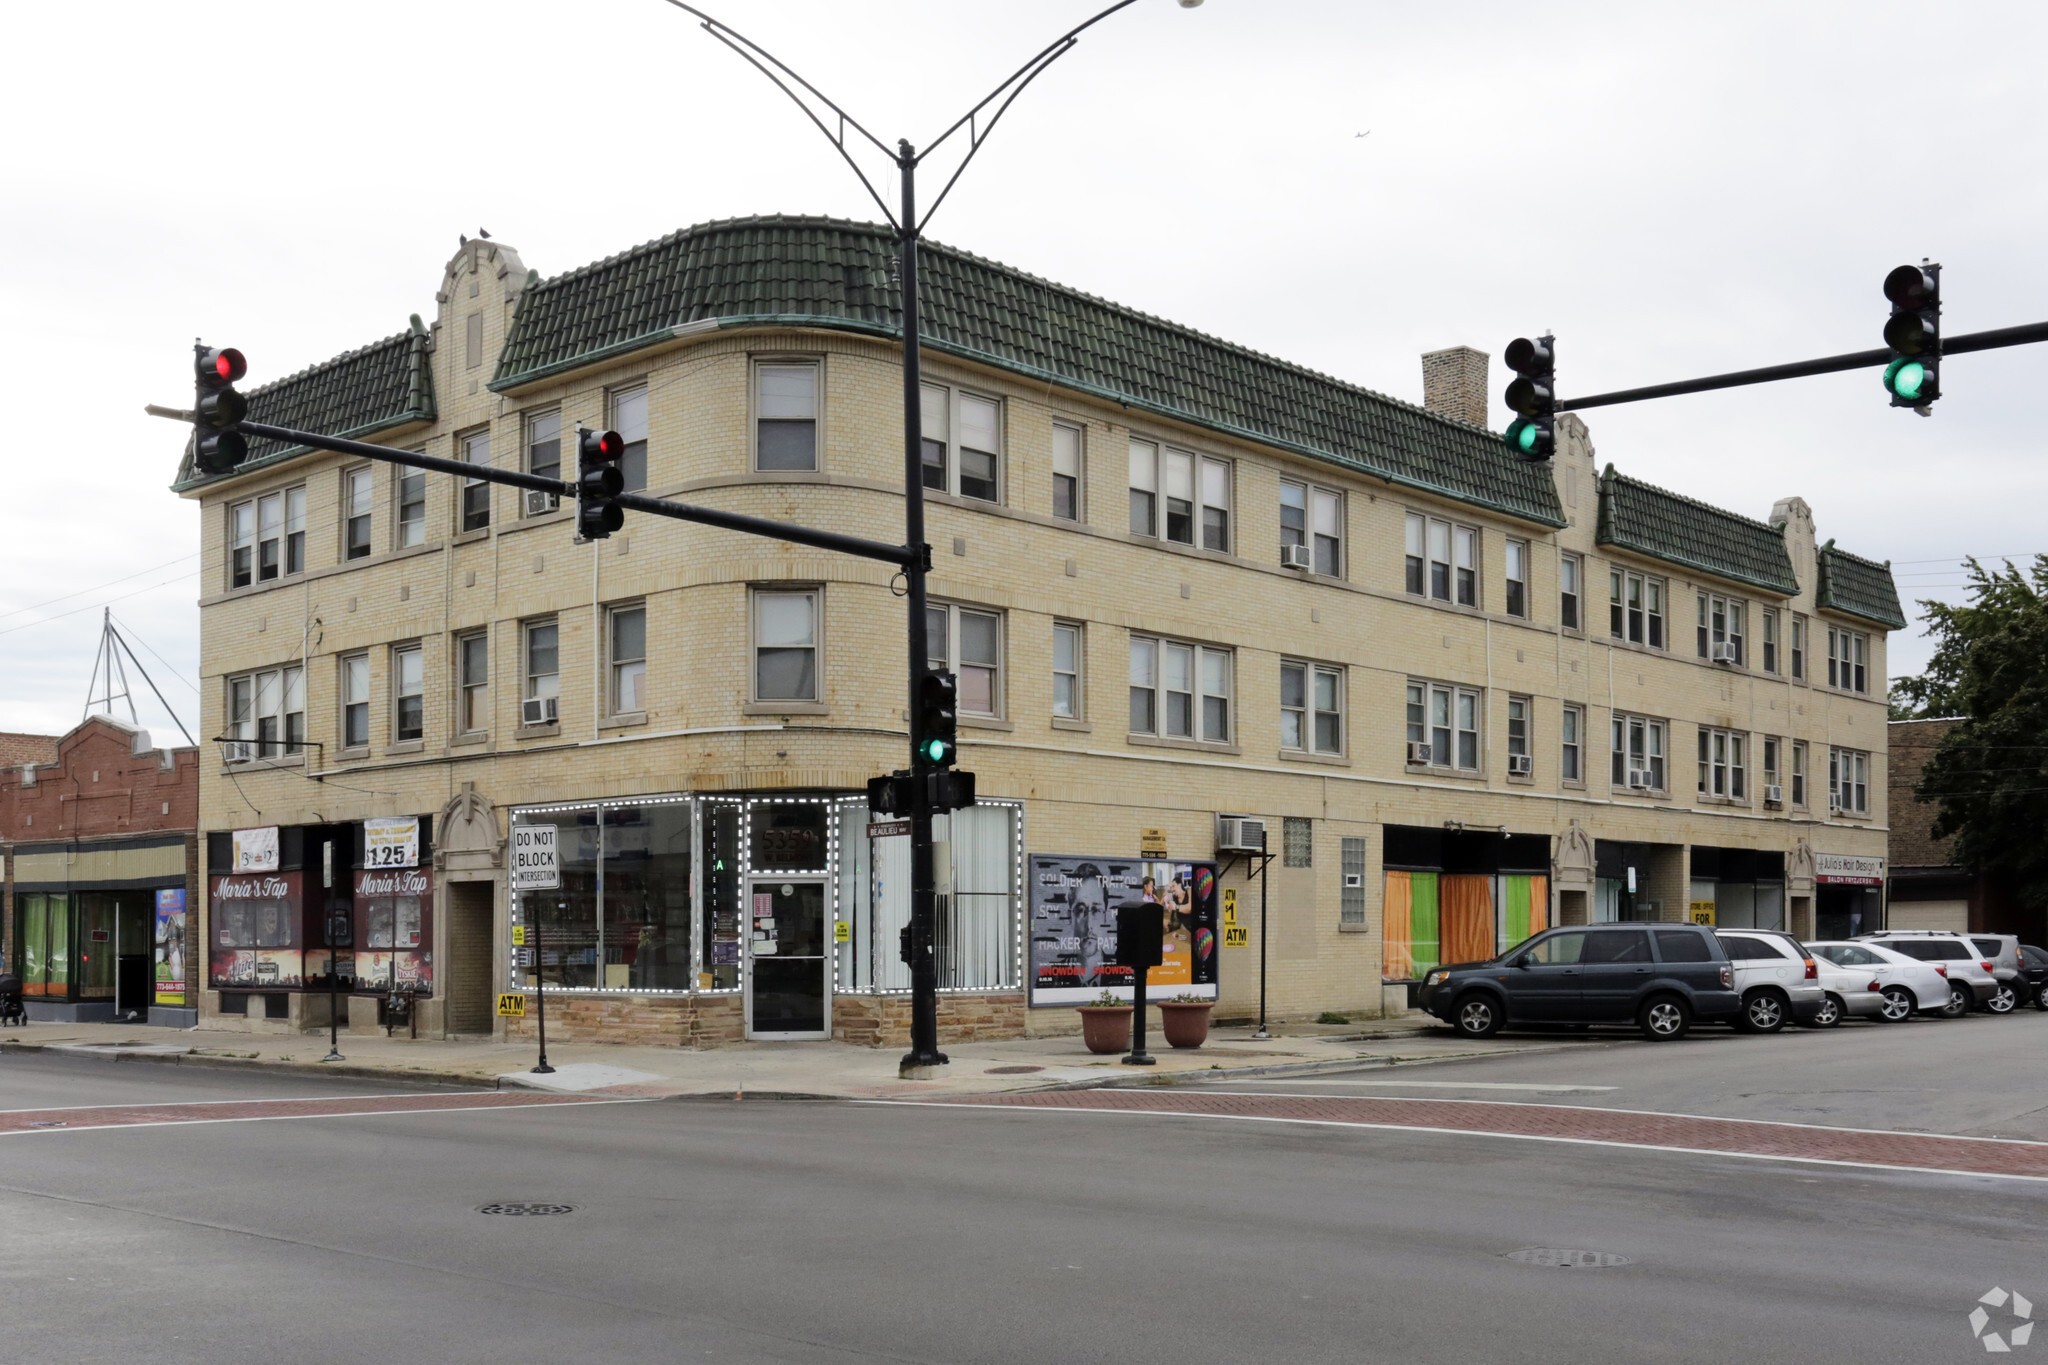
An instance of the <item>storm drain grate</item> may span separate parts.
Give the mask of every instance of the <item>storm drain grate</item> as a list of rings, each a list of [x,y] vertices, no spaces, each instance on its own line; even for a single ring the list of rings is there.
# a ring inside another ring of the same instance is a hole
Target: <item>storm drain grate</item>
[[[478,1212],[489,1215],[542,1216],[549,1215],[562,1215],[574,1212],[576,1206],[562,1203],[548,1203],[521,1201],[501,1201],[480,1206]]]
[[[1551,1268],[1606,1268],[1631,1264],[1630,1258],[1613,1253],[1579,1249],[1543,1248],[1525,1248],[1507,1254],[1505,1258],[1522,1264]]]
[[[1037,1073],[1043,1070],[1043,1066],[1031,1065],[1005,1065],[985,1069],[985,1074],[998,1075],[1011,1075]]]

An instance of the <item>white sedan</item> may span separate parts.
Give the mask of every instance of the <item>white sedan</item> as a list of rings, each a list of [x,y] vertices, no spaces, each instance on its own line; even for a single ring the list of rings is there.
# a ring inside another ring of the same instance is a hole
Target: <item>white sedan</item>
[[[1947,978],[1934,963],[1924,962],[1873,942],[1810,942],[1806,944],[1827,976],[1829,966],[1846,975],[1845,980],[1875,1001],[1874,1017],[1890,1022],[1903,1022],[1917,1011],[1937,1011],[1949,1002],[1950,988]],[[1848,998],[1844,996],[1844,1012],[1850,1012]]]

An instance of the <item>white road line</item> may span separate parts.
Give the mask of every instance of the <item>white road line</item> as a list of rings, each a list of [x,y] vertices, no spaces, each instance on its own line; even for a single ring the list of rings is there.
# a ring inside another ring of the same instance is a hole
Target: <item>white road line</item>
[[[1423,1088],[1498,1091],[1513,1091],[1562,1094],[1611,1092],[1620,1088],[1613,1086],[1582,1085],[1567,1083],[1545,1084],[1492,1083],[1382,1079],[1328,1080],[1316,1078],[1269,1080],[1269,1084]]]
[[[429,1092],[387,1092],[379,1094],[345,1095],[341,1096],[315,1095],[292,1097],[269,1097],[257,1099],[229,1099],[209,1101],[160,1101],[94,1105],[38,1106],[0,1110],[0,1115],[33,1112],[65,1112],[79,1110],[112,1110],[138,1108],[197,1107],[208,1105],[303,1103],[325,1101],[360,1101],[414,1097],[418,1095],[454,1095],[503,1093],[486,1090],[437,1090]]]
[[[127,1124],[89,1124],[76,1127],[0,1130],[0,1137],[135,1130],[152,1127],[269,1121],[285,1121],[350,1117],[404,1117],[429,1114],[477,1112],[520,1112],[608,1104],[631,1104],[652,1102],[660,1097],[630,1097],[601,1100],[574,1098],[568,1103],[556,1103],[369,1110],[338,1113],[258,1115],[236,1117],[169,1120]]]
[[[1517,1140],[1727,1158],[1733,1158],[1930,1175],[1942,1175],[2048,1183],[2048,1176],[2015,1174],[1760,1153],[1551,1135],[1521,1134],[1468,1129],[1265,1116],[1204,1114],[1159,1110],[1134,1110],[960,1103],[940,1101],[857,1100],[853,1103],[914,1107],[957,1108],[1114,1116],[1181,1117],[1314,1126],[1325,1126],[1384,1131]],[[1947,1136],[1938,1134],[1910,1134],[1914,1136]]]

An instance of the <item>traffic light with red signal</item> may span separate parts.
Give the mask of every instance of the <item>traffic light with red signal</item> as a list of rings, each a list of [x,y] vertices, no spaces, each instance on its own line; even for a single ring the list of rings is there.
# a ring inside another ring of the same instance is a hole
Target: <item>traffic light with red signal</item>
[[[616,500],[623,491],[623,475],[619,465],[626,445],[618,432],[578,428],[577,533],[581,540],[605,539],[622,527],[624,511]]]
[[[195,399],[193,413],[196,464],[203,472],[216,475],[229,473],[247,457],[247,440],[236,427],[247,415],[247,399],[233,387],[247,373],[244,355],[234,348],[210,348],[198,343],[195,347]]]

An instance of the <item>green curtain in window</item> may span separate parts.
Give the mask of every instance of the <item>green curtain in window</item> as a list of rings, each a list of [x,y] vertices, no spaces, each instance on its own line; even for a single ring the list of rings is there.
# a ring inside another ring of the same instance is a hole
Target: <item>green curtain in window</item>
[[[1418,977],[1440,963],[1439,874],[1432,872],[1410,873],[1411,893],[1410,928],[1413,969]]]

